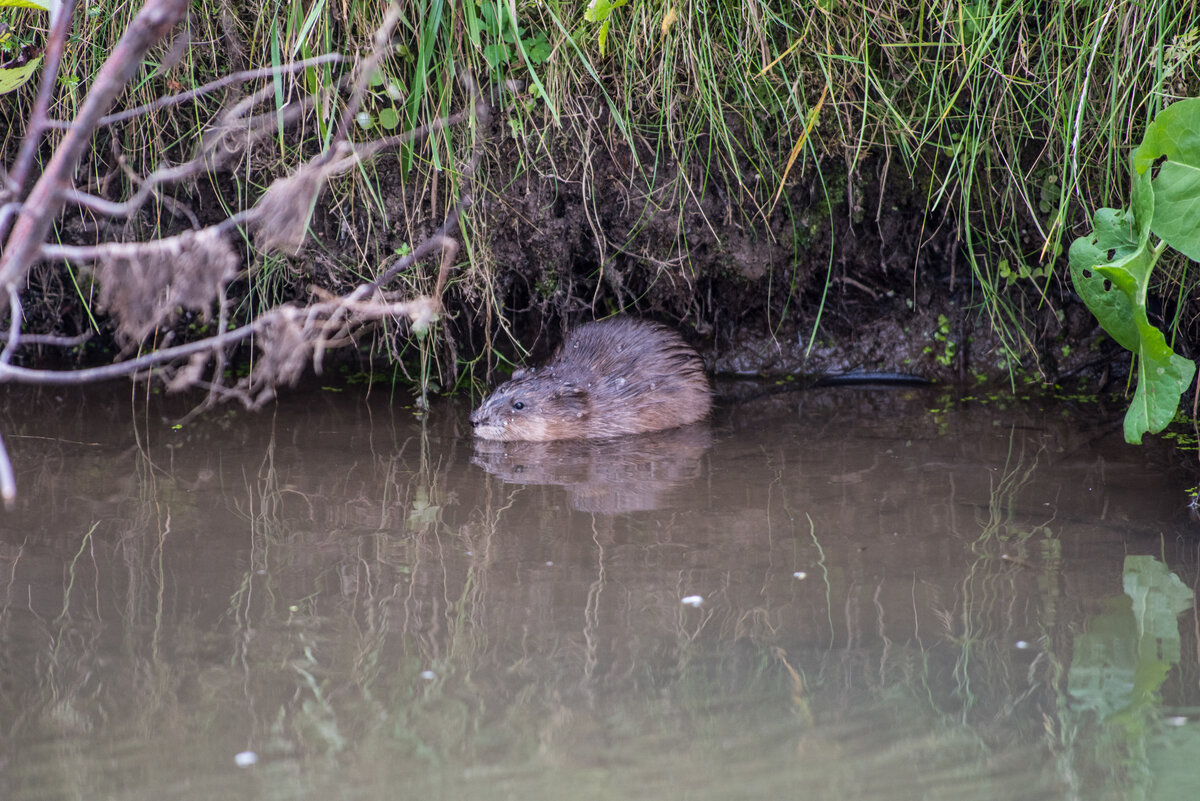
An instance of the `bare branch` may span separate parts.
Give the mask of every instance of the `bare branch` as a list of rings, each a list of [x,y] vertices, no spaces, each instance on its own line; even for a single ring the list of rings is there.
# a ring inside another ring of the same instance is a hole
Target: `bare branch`
[[[188,8],[185,0],[147,0],[94,80],[75,120],[69,125],[40,118],[39,138],[48,127],[67,130],[22,204],[23,188],[19,182],[7,182],[0,196],[0,231],[12,226],[0,258],[0,313],[6,305],[12,313],[7,336],[0,332],[0,381],[64,386],[121,378],[162,380],[169,391],[206,386],[205,406],[230,398],[255,407],[274,397],[278,386],[292,384],[308,369],[319,370],[329,348],[352,344],[380,320],[406,320],[413,330],[424,330],[442,310],[441,295],[461,247],[452,235],[475,193],[465,190],[436,231],[375,278],[340,296],[314,288],[308,302],[280,305],[229,331],[232,303],[225,288],[238,274],[241,258],[230,237],[242,226],[252,228],[260,251],[283,246],[297,251],[304,242],[312,209],[331,177],[347,171],[381,152],[456,124],[486,122],[489,111],[469,73],[460,76],[471,98],[467,108],[396,135],[357,144],[350,139],[372,74],[388,51],[400,8],[391,2],[376,35],[371,52],[340,86],[351,85],[330,142],[316,156],[273,183],[254,206],[205,227],[192,211],[161,192],[162,184],[189,180],[230,166],[254,144],[310,113],[316,102],[312,96],[297,97],[281,108],[268,108],[274,86],[260,87],[216,115],[203,135],[194,156],[181,164],[160,167],[144,177],[134,174],[117,151],[118,163],[137,190],[122,203],[76,189],[72,178],[97,126],[121,123],[239,83],[344,60],[335,55],[225,76],[195,89],[114,114],[103,115],[138,68],[147,49],[167,34]],[[69,347],[86,341],[91,332],[73,338],[23,333],[22,287],[31,265],[40,258],[92,264],[99,288],[98,305],[116,321],[118,341],[140,344],[157,331],[154,351],[108,365],[72,370],[34,369],[11,364],[20,347],[38,344]],[[170,237],[138,242],[101,242],[88,246],[47,244],[49,229],[67,202],[108,218],[130,217],[156,196],[169,210],[188,216],[193,228]],[[405,299],[401,293],[383,293],[382,288],[402,271],[437,253],[439,258],[433,295]],[[176,344],[173,323],[181,308],[212,315],[215,300],[218,309],[217,334],[192,342]],[[236,345],[252,342],[258,353],[250,376],[228,379],[225,367]],[[457,175],[460,187],[470,186],[482,155],[482,138],[477,136],[474,154]],[[0,494],[9,499],[15,490],[10,466],[0,441]],[[105,180],[121,174],[111,170]]]
[[[0,496],[6,509],[11,509],[16,497],[16,483],[10,459],[2,437],[0,437]]]
[[[359,322],[390,317],[407,317],[415,322],[428,321],[437,304],[432,298],[421,298],[400,302],[353,302],[346,298],[339,298],[304,309],[289,304],[275,308],[251,322],[236,329],[193,342],[161,349],[123,362],[71,371],[48,370],[27,368],[0,363],[0,383],[8,382],[49,385],[77,385],[143,374],[147,370],[200,353],[213,352],[261,334],[270,327],[282,323],[290,323],[308,315],[313,320],[303,327],[315,337],[318,330],[324,328],[343,307],[356,316]]]
[[[436,119],[425,125],[419,126],[403,133],[363,143],[342,143],[337,154],[349,153],[337,161],[327,165],[327,176],[339,174],[371,158],[382,150],[395,147],[460,123],[469,118],[475,112],[471,105],[452,115]]]
[[[141,67],[142,58],[152,45],[166,36],[185,15],[189,4],[186,0],[148,0],[147,4],[138,12],[108,58],[101,67],[91,88],[85,98],[75,121],[53,154],[18,215],[8,240],[9,245],[0,257],[0,287],[18,286],[32,264],[64,202],[58,190],[68,184],[96,126],[96,122],[112,104],[125,85]],[[8,299],[0,296],[6,306]]]
[[[20,339],[20,330],[23,319],[23,312],[19,295],[14,287],[9,286],[8,291],[11,315],[10,329],[8,333],[7,342],[0,355],[0,365],[6,365],[10,363],[13,351],[18,347]]]
[[[66,336],[42,334],[20,334],[20,345],[37,345],[70,348],[84,344],[92,338],[93,334],[90,330],[75,336]],[[10,333],[0,332],[0,341],[7,342],[11,341]]]
[[[14,217],[22,208],[22,204],[18,202],[9,202],[0,206],[0,232],[3,232],[8,227],[10,219]]]
[[[76,0],[66,0],[58,7],[58,15],[52,22],[52,28],[47,42],[39,91],[29,118],[29,124],[11,172],[11,180],[18,195],[22,193],[32,167],[44,130],[49,127],[47,116],[57,79],[67,38],[72,24]],[[7,222],[0,217],[0,239],[7,233]]]
[[[64,189],[61,194],[67,201],[105,216],[123,218],[133,215],[152,195],[157,197],[174,215],[188,217],[194,228],[199,228],[201,223],[194,213],[183,204],[156,191],[155,185],[148,181],[131,176],[135,182],[141,184],[139,191],[133,198],[121,203],[112,201],[75,189]]]
[[[274,114],[257,115],[242,121],[243,126],[235,125],[241,115],[271,92],[269,87],[236,104],[229,112],[219,116],[214,126],[207,131],[197,156],[181,164],[160,168],[143,178],[125,170],[131,181],[139,185],[138,193],[124,202],[114,202],[73,188],[65,188],[60,192],[63,198],[104,215],[112,217],[129,217],[138,211],[151,196],[156,196],[176,214],[188,217],[194,228],[200,228],[200,222],[190,210],[158,192],[158,186],[194,178],[207,170],[219,168],[234,154],[244,151],[262,137],[272,135],[280,124],[289,125],[308,110],[310,103],[297,103]],[[238,145],[231,147],[221,147],[236,139]]]
[[[148,103],[120,112],[101,117],[97,122],[97,126],[110,125],[130,120],[148,113],[184,103],[211,92],[232,85],[274,76],[283,73],[298,72],[311,67],[343,62],[346,60],[341,54],[333,53],[271,67],[238,72],[227,75],[191,90],[160,98]],[[70,121],[60,120],[47,121],[47,127],[64,130],[70,128],[74,123]]]

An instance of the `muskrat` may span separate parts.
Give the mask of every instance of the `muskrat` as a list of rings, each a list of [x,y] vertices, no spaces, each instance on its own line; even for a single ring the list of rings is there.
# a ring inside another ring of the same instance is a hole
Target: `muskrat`
[[[505,441],[539,441],[604,438],[657,431],[693,423],[705,418],[711,410],[711,389],[699,355],[673,330],[660,324],[624,317],[584,324],[570,331],[549,362],[540,367],[516,371],[511,380],[497,387],[471,415],[476,437]]]

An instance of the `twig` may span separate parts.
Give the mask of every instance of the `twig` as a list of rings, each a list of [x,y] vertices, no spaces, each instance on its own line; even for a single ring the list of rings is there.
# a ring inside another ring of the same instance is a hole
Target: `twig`
[[[260,333],[274,323],[294,318],[300,310],[296,306],[286,305],[274,309],[238,328],[205,339],[157,350],[127,361],[102,366],[69,371],[47,370],[26,368],[0,362],[0,383],[7,382],[62,386],[90,383],[135,375],[161,365],[207,351],[213,351],[244,340]],[[404,302],[366,303],[353,300],[348,296],[310,307],[307,311],[310,316],[315,316],[322,327],[327,327],[335,314],[345,307],[366,319],[372,319],[393,316],[408,316],[421,313],[429,302],[418,299]],[[319,317],[327,317],[325,322],[320,322]]]
[[[2,437],[0,435],[0,496],[6,509],[11,509],[16,497],[16,483],[10,459]]]
[[[58,15],[53,21],[45,52],[43,69],[37,97],[29,117],[30,122],[11,172],[11,179],[18,195],[22,192],[35,158],[44,130],[49,127],[48,112],[57,80],[66,41],[72,22],[76,0],[65,0],[58,8]],[[0,239],[7,233],[7,226],[0,218]]]
[[[452,115],[440,118],[402,133],[363,143],[342,143],[339,153],[352,152],[339,160],[328,165],[330,175],[342,172],[372,157],[382,150],[400,145],[460,123],[470,117],[475,110],[469,106]]]
[[[60,347],[75,347],[83,344],[90,340],[93,334],[90,330],[75,336],[66,336],[42,334],[20,334],[20,345],[40,345]],[[0,332],[0,341],[10,342],[10,334]]]
[[[108,255],[115,250],[126,253],[133,247],[140,245],[151,246],[164,240],[148,240],[140,243],[106,242],[95,245],[84,246],[43,244],[39,250],[39,258],[46,260],[60,260],[80,264],[87,264]],[[210,231],[222,234],[229,234],[238,227],[247,223],[255,217],[255,211],[250,209],[230,216],[220,222],[208,227],[196,229],[196,233]]]
[[[344,62],[345,58],[341,54],[333,53],[271,67],[243,71],[224,76],[194,89],[174,95],[166,96],[125,111],[104,116],[97,120],[97,126],[110,125],[132,119],[147,113],[183,103],[210,92],[233,84],[246,82],[286,72],[296,72],[312,67],[332,63]],[[62,120],[49,120],[44,127],[65,130],[73,126],[74,122]]]
[[[61,189],[60,197],[110,217],[130,217],[154,194],[167,201],[166,196],[158,194],[158,186],[166,183],[182,181],[195,176],[207,169],[218,167],[225,158],[216,152],[217,142],[210,141],[202,144],[200,151],[194,158],[180,164],[157,169],[143,179],[126,172],[133,182],[139,184],[138,192],[128,200],[118,203],[72,188]],[[242,142],[242,148],[249,148],[258,138],[274,134],[277,124],[289,124],[308,110],[310,102],[296,104],[275,114],[258,115],[245,120],[248,129]],[[241,101],[227,114],[221,115],[216,124],[208,133],[225,131],[231,127],[231,121],[240,119],[240,115],[261,100],[267,88]],[[184,212],[196,228],[199,222],[189,210]]]
[[[10,363],[12,354],[19,344],[20,340],[20,330],[23,319],[23,312],[19,295],[15,288],[10,285],[8,289],[11,317],[10,327],[7,338],[7,342],[0,354],[0,365],[6,365]]]
[[[22,204],[18,202],[11,202],[0,205],[0,237],[2,237],[2,233],[7,227],[11,218],[15,216],[22,208]]]
[[[83,102],[74,124],[65,134],[29,195],[13,226],[4,252],[0,259],[0,287],[15,287],[23,280],[64,203],[58,188],[67,185],[92,137],[97,121],[112,104],[128,82],[141,67],[142,58],[152,45],[166,36],[185,15],[189,4],[186,0],[148,0],[147,4],[139,11],[100,69]],[[7,298],[0,294],[0,300],[7,306]],[[35,149],[38,137],[33,137]]]

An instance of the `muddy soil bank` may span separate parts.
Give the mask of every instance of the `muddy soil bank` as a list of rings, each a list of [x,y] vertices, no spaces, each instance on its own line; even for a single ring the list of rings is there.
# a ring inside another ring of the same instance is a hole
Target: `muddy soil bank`
[[[994,326],[960,237],[958,224],[941,210],[927,210],[929,176],[911,176],[881,156],[862,159],[852,174],[836,159],[794,169],[778,201],[766,206],[761,199],[770,195],[750,166],[717,173],[657,162],[651,146],[629,148],[615,135],[604,144],[554,139],[533,166],[498,114],[487,182],[506,189],[498,193],[483,192],[472,213],[477,254],[490,273],[485,280],[470,276],[456,284],[447,302],[459,355],[480,353],[491,345],[518,362],[523,357],[509,339],[483,337],[497,322],[481,312],[488,294],[517,341],[536,358],[546,356],[569,325],[622,310],[675,325],[703,353],[709,368],[719,373],[776,375],[837,373],[857,369],[905,372],[945,382],[1008,381],[1013,372],[1052,381],[1085,373],[1099,390],[1126,368],[1128,358],[1108,340],[1070,288],[1064,258],[1048,284],[998,285],[1015,315]],[[1030,241],[1032,264],[1041,243]]]
[[[497,108],[485,133],[482,161],[458,239],[470,242],[448,287],[437,368],[444,388],[468,361],[482,380],[504,357],[516,363],[546,357],[570,325],[623,311],[675,325],[702,354],[710,371],[726,374],[813,375],[859,370],[903,372],[942,382],[1007,384],[1013,374],[1053,382],[1080,375],[1091,392],[1118,385],[1129,357],[1106,338],[1070,288],[1063,257],[1046,285],[988,279],[1013,312],[997,326],[966,252],[959,222],[929,204],[930,175],[910,175],[882,153],[861,157],[852,172],[841,158],[797,162],[778,197],[747,162],[734,169],[664,162],[651,136],[632,146],[599,115],[595,142],[547,128],[536,146],[519,137],[515,114]],[[270,262],[247,250],[244,261],[255,273],[230,285],[233,307],[254,308],[250,288],[275,300],[305,301],[314,286],[341,293],[360,280],[363,265],[382,264],[438,227],[457,200],[444,174],[403,174],[400,157],[392,153],[372,163],[376,193],[347,191],[346,183],[323,193],[311,223],[312,238],[299,255]],[[77,302],[76,277],[60,265],[41,265],[31,276],[30,329],[75,335],[89,328],[89,313]],[[98,238],[149,239],[175,233],[162,215],[146,214],[111,232],[81,218],[61,220],[59,235],[63,242],[94,244]],[[226,175],[217,181],[198,180],[183,199],[205,226],[217,222],[245,201],[244,190]],[[404,352],[405,332],[392,330],[364,350],[393,357]],[[182,315],[173,336],[186,339],[208,331],[199,315]],[[403,291],[432,291],[434,264],[407,278]],[[114,349],[99,338],[89,345],[96,359],[111,358]],[[598,99],[580,98],[573,114],[604,107]],[[1036,264],[1041,242],[1029,237],[1029,263]],[[976,263],[995,269],[981,252]],[[235,358],[253,356],[248,345]],[[41,354],[20,357],[35,364]]]

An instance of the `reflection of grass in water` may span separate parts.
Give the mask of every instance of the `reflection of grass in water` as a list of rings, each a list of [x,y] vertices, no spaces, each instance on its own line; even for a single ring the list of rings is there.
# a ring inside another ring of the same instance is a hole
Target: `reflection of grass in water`
[[[540,581],[500,561],[521,529],[506,514],[541,490],[488,483],[485,497],[464,517],[455,503],[455,476],[414,440],[372,461],[375,500],[357,497],[319,517],[320,492],[290,475],[284,447],[268,444],[257,474],[245,480],[249,565],[220,628],[170,614],[161,601],[191,587],[183,578],[146,567],[127,587],[98,586],[96,610],[130,603],[119,671],[97,659],[113,629],[99,623],[80,584],[70,596],[75,639],[64,636],[54,692],[68,700],[63,713],[130,746],[181,754],[185,768],[206,773],[182,754],[217,762],[246,747],[260,751],[273,795],[296,798],[329,791],[353,769],[355,789],[386,790],[401,776],[413,776],[413,792],[451,788],[488,795],[510,790],[531,796],[669,796],[683,787],[699,798],[804,786],[807,797],[848,798],[880,793],[891,777],[897,790],[978,787],[994,779],[1013,739],[1039,742],[1022,661],[1009,646],[1013,612],[1004,602],[1023,596],[1022,573],[993,555],[996,544],[1014,539],[997,528],[962,583],[958,661],[943,639],[927,645],[887,641],[882,608],[839,648],[795,646],[787,623],[794,597],[766,581],[751,594],[726,588],[701,610],[682,611],[677,586],[632,586],[618,553],[624,531],[612,518],[594,517],[592,561],[578,563],[580,592],[550,582],[527,595],[513,594],[508,583]],[[1012,526],[1030,457],[1017,453],[1001,481],[993,515]],[[818,639],[836,603],[849,606],[853,588],[833,579],[815,598]],[[61,760],[75,790],[97,782],[93,746]],[[98,561],[120,562],[122,553],[152,555],[92,537]],[[531,503],[536,525],[563,524],[548,504]],[[574,630],[550,613],[567,602],[578,621]],[[164,784],[180,766],[142,767]],[[153,543],[157,522],[127,537]],[[840,569],[836,544],[824,539],[831,566]],[[648,565],[658,549],[651,542],[640,550]],[[954,668],[969,672],[970,681],[955,685]],[[1021,720],[996,722],[1010,710]]]
[[[274,754],[336,754],[373,737],[386,737],[406,752],[439,762],[444,755],[442,743],[462,736],[462,718],[454,702],[446,703],[440,688],[470,668],[487,644],[483,622],[478,619],[490,551],[486,532],[469,527],[453,531],[443,520],[445,510],[457,503],[453,493],[442,486],[440,465],[430,458],[429,442],[422,436],[413,450],[410,441],[398,444],[399,455],[372,462],[383,482],[374,501],[366,498],[343,501],[346,521],[358,523],[354,530],[314,528],[317,500],[286,484],[277,470],[274,439],[267,448],[257,478],[247,482],[247,518],[252,530],[251,566],[230,602],[230,612],[249,647],[239,660],[247,662],[257,685],[295,687],[290,699],[261,721],[270,725],[264,747]],[[456,573],[456,557],[465,550],[473,555],[461,585],[447,573]],[[310,519],[289,518],[287,498],[299,496]],[[360,502],[375,504],[374,524],[356,510]],[[444,610],[427,593],[440,583]],[[312,571],[313,557],[328,557],[328,565]],[[433,670],[433,678],[421,678],[422,670]]]
[[[75,582],[75,571],[79,559],[84,554],[99,523],[97,522],[92,525],[82,538],[78,551],[68,564],[67,575],[67,582],[63,594],[63,607],[61,613],[55,620],[56,625],[69,615],[71,592]]]
[[[1032,675],[1025,676],[1015,662],[1016,642],[1054,628],[1059,561],[1051,556],[1061,549],[1048,525],[1031,526],[1020,521],[1023,497],[1036,479],[1042,447],[1033,452],[1026,451],[1029,439],[1011,430],[1008,457],[998,480],[991,483],[990,499],[984,514],[976,516],[980,530],[971,547],[978,556],[962,579],[957,613],[948,608],[937,613],[944,627],[946,639],[960,650],[953,672],[954,684],[953,695],[959,705],[961,721],[985,720],[992,714],[1003,715],[1045,685],[1045,677],[1035,681]],[[1014,625],[1013,604],[1037,601],[1039,610],[1032,618],[1043,628],[1037,633]],[[1035,564],[1029,561],[1028,542],[1038,534],[1045,538],[1044,557]],[[1023,569],[1037,570],[1037,592],[1028,592]],[[976,694],[973,684],[988,689],[985,695]],[[1038,645],[1044,645],[1048,639],[1041,637]],[[981,702],[985,708],[974,709]]]

